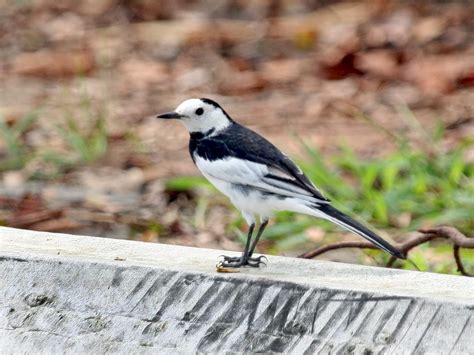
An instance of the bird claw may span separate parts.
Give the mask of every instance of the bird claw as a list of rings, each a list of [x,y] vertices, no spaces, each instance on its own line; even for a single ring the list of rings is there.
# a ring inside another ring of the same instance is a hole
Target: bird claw
[[[223,258],[223,261],[226,262],[233,261],[231,262],[236,262],[240,260],[242,258],[240,257],[234,257],[223,255],[221,255],[217,258]]]
[[[264,255],[254,258],[250,257],[246,257],[242,256],[238,257],[233,257],[222,255],[223,260],[219,261],[216,266],[219,268],[225,267],[238,268],[243,266],[258,267],[262,264],[266,266],[266,262],[262,261],[262,259],[268,260]]]
[[[264,259],[267,263],[268,261],[268,260],[266,256],[262,255],[259,256],[254,258],[250,257],[249,260],[256,260],[263,263],[261,260]],[[266,266],[266,263],[265,264]]]
[[[260,265],[264,265],[266,268],[267,264],[266,263],[260,260],[257,261],[249,260],[246,265],[253,267],[260,267]]]

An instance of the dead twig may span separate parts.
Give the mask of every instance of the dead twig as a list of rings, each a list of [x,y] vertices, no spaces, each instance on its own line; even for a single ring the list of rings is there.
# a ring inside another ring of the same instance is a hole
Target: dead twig
[[[437,228],[422,229],[418,232],[438,238],[450,239],[453,244],[453,253],[454,257],[458,270],[462,275],[467,276],[474,276],[466,271],[461,259],[460,252],[460,248],[474,249],[474,238],[468,238],[460,232],[455,228],[446,226],[436,227]]]
[[[305,253],[298,256],[299,258],[303,258],[310,259],[323,254],[329,251],[339,249],[349,248],[370,249],[379,249],[374,244],[367,242],[354,242],[348,241],[350,242],[343,242],[335,243],[323,246],[311,251]]]
[[[468,273],[463,265],[459,250],[462,248],[474,249],[474,238],[469,238],[464,235],[455,228],[446,226],[432,228],[419,230],[420,234],[398,245],[397,247],[405,256],[414,248],[431,240],[440,238],[445,239],[449,239],[453,244],[453,255],[459,272],[465,276],[474,276]],[[310,259],[332,250],[348,248],[369,249],[378,249],[376,246],[369,242],[340,242],[326,245],[298,256],[301,258],[305,258]],[[385,266],[392,267],[397,258],[391,257]]]

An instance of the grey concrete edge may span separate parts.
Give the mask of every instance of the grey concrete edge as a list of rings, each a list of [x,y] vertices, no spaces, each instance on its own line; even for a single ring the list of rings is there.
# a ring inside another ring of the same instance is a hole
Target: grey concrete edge
[[[16,258],[24,260],[53,260],[72,263],[97,263],[110,265],[114,267],[141,267],[162,270],[204,274],[210,277],[227,279],[238,278],[257,280],[261,282],[287,282],[321,288],[367,292],[372,293],[430,299],[434,301],[470,305],[474,305],[474,279],[467,277],[391,269],[339,263],[274,256],[268,256],[268,266],[259,269],[245,268],[236,273],[216,273],[215,264],[221,254],[239,255],[233,252],[159,244],[62,234],[40,232],[0,227],[0,258]]]

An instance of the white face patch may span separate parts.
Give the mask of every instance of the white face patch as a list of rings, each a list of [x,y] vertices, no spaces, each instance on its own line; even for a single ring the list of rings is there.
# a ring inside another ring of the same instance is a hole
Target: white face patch
[[[206,132],[212,129],[217,132],[226,128],[231,125],[231,121],[229,119],[220,108],[205,102],[200,99],[190,99],[183,102],[176,108],[175,112],[185,116],[180,119],[180,120],[190,132]]]

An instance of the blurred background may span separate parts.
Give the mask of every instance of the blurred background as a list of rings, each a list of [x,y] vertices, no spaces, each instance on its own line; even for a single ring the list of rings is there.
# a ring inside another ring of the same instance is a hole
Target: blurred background
[[[246,233],[245,223],[224,197],[201,178],[188,155],[188,132],[177,122],[157,121],[155,114],[174,109],[181,101],[193,97],[209,97],[219,102],[233,118],[264,135],[292,157],[338,207],[370,224],[388,239],[403,242],[419,228],[446,224],[457,228],[468,237],[474,237],[474,4],[470,1],[432,1],[202,0],[87,0],[83,1],[21,0],[0,0],[0,225],[28,229],[224,249],[240,250]],[[293,256],[335,241],[360,239],[330,224],[304,216],[282,213],[274,219],[259,247],[260,252]],[[418,247],[409,255],[420,269],[441,272],[456,272],[449,243],[443,242]],[[343,250],[322,255],[321,259],[381,265],[388,256],[377,251]],[[474,266],[474,251],[462,251],[467,265]],[[413,268],[412,264],[399,262],[398,267]]]

